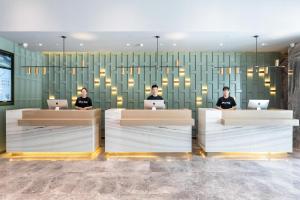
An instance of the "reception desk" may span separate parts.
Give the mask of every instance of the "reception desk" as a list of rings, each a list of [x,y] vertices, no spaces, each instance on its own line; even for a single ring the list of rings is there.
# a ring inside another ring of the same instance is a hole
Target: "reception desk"
[[[115,109],[110,109],[105,111],[105,152],[109,153],[148,152],[154,152],[158,153],[169,152],[177,153],[182,152],[192,152],[192,127],[194,123],[192,116],[191,110],[186,109],[180,110],[158,110],[154,111],[150,110],[137,110]]]
[[[198,143],[206,153],[225,152],[241,152],[245,153],[260,152],[293,152],[293,126],[299,126],[299,120],[293,118],[293,111],[289,110],[223,110],[204,108],[200,108],[198,111]]]
[[[88,155],[95,152],[99,149],[101,137],[100,130],[100,109],[90,110],[61,110],[57,111],[53,110],[29,109],[21,109],[17,110],[8,110],[6,113],[6,152],[15,155],[23,155],[26,153],[33,153],[30,155],[37,155],[37,153],[42,153],[45,157],[47,153],[52,155],[61,155],[61,153],[82,153],[82,155]]]

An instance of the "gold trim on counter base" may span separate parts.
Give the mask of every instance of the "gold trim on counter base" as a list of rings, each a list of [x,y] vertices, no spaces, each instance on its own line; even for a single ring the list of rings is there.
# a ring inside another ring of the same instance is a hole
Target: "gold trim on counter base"
[[[195,154],[201,155],[203,158],[207,157],[218,158],[227,159],[246,160],[262,160],[277,159],[281,159],[286,158],[289,156],[287,152],[206,152],[203,150],[198,150],[200,151]]]
[[[96,159],[101,152],[102,152],[102,148],[96,148],[98,149],[94,152],[23,152],[5,153],[0,155],[1,158],[6,158],[12,160],[10,161],[17,160],[92,160]]]
[[[188,159],[192,158],[192,153],[190,152],[165,152],[158,153],[154,152],[106,152],[105,155],[106,159],[113,158],[147,158],[145,159],[151,158],[155,159],[160,158],[169,158],[167,157],[173,158],[171,157],[180,158]]]

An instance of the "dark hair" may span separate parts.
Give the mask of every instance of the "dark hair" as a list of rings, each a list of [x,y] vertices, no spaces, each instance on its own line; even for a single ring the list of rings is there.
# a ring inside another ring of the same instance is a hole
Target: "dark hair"
[[[154,86],[153,84],[151,88],[153,89],[154,88],[158,88],[158,85],[154,84]]]
[[[230,88],[228,86],[224,86],[223,89],[223,91],[228,90],[229,92]]]
[[[87,88],[83,87],[81,90],[82,93],[82,90],[86,90],[86,92],[88,92]]]

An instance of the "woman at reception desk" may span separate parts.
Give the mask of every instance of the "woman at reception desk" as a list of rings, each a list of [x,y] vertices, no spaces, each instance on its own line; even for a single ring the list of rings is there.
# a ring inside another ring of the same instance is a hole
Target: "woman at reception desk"
[[[159,103],[152,105],[157,107],[154,109],[143,110],[111,109],[105,111],[105,153],[162,153],[166,152],[171,153],[188,153],[192,151],[192,127],[194,123],[192,116],[191,110],[186,109],[176,110],[159,109]],[[157,87],[155,84],[152,88],[152,94],[148,100],[145,100],[145,106],[147,101],[163,101],[162,98],[157,95]]]

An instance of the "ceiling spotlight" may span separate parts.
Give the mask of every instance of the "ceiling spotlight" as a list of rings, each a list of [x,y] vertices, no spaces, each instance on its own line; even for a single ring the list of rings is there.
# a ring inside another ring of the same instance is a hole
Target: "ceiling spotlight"
[[[126,43],[126,46],[129,47],[130,45],[130,43]]]
[[[173,43],[173,46],[177,46],[177,44],[175,43]]]
[[[28,43],[24,43],[22,44],[24,48],[27,48],[28,47]]]
[[[81,47],[85,45],[82,43],[79,44]]]
[[[183,32],[171,32],[173,33],[169,33],[165,35],[167,39],[172,40],[181,40],[187,37],[187,34]]]
[[[88,41],[96,39],[97,37],[95,34],[86,32],[75,32],[77,33],[72,33],[71,36],[72,37],[76,39],[82,40],[84,41]]]
[[[142,43],[140,43],[140,46],[143,47],[145,45]]]
[[[219,46],[222,47],[223,47],[224,44],[223,43],[219,43]]]
[[[261,46],[266,46],[268,44],[265,43],[261,43]]]
[[[40,47],[44,45],[42,43],[38,43],[38,47],[39,45]]]

